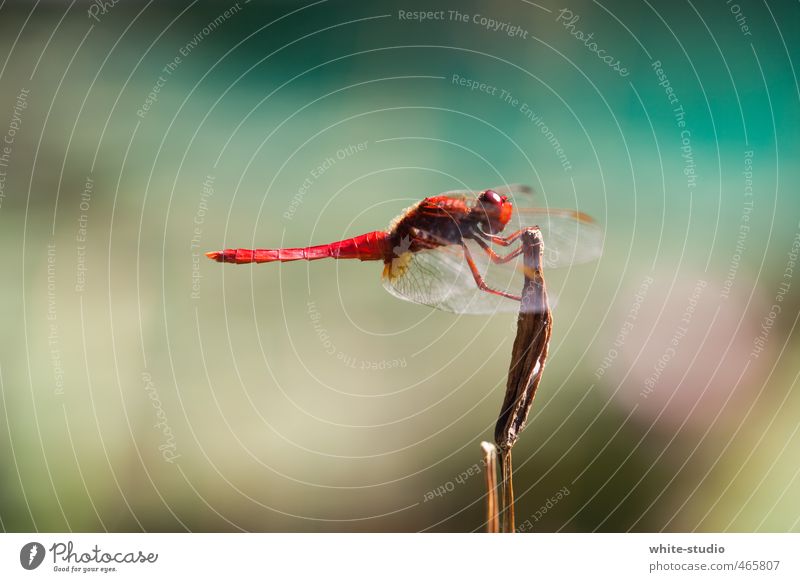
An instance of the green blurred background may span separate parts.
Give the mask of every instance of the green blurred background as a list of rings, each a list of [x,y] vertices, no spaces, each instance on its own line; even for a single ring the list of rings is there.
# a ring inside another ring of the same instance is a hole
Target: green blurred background
[[[800,12],[796,3],[706,3],[550,2],[354,3],[333,0],[317,2],[166,3],[4,2],[0,9],[0,130],[8,140],[0,193],[0,229],[4,274],[0,279],[0,525],[6,531],[471,531],[483,528],[484,503],[479,441],[490,438],[503,393],[515,323],[514,315],[458,316],[399,301],[381,289],[379,265],[354,261],[236,267],[208,262],[201,253],[219,248],[317,244],[383,227],[409,203],[440,191],[513,182],[532,183],[546,205],[581,209],[598,219],[607,233],[601,261],[546,273],[557,303],[551,356],[527,430],[515,448],[518,523],[539,531],[800,531],[798,339],[800,272],[792,261],[800,244],[798,43]],[[454,75],[498,88],[494,95],[453,83]],[[412,21],[400,13],[442,9],[440,20]],[[624,75],[603,63],[593,48],[620,61]],[[486,28],[482,16],[507,25]]]

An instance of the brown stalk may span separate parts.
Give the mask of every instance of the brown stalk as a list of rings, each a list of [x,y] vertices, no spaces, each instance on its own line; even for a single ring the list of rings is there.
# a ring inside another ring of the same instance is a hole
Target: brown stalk
[[[501,510],[503,531],[508,533],[515,532],[514,501],[511,450],[525,425],[546,363],[552,327],[552,316],[550,311],[542,265],[543,242],[540,231],[536,228],[530,228],[521,235],[525,279],[517,325],[517,332],[513,347],[505,397],[495,429],[495,441],[501,452],[502,489]]]
[[[487,519],[486,521],[487,533],[500,533],[499,508],[497,494],[497,450],[494,444],[484,441],[480,444],[483,452],[483,459],[486,467],[487,507]]]

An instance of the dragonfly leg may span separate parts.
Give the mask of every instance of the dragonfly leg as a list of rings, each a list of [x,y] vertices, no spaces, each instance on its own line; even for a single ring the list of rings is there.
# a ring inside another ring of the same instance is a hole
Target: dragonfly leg
[[[498,255],[486,242],[479,238],[476,237],[471,239],[475,241],[484,251],[489,256],[493,263],[498,264],[507,263],[523,253],[523,247],[521,246],[504,256]]]
[[[491,288],[485,282],[466,244],[462,242],[462,247],[464,251],[464,255],[470,269],[477,285],[480,289],[489,293],[518,301],[521,301],[521,297]]]
[[[501,246],[509,246],[515,242],[525,232],[533,228],[538,228],[536,227],[526,227],[512,233],[505,237],[489,234],[484,232],[480,232],[480,235],[494,244],[497,244]]]

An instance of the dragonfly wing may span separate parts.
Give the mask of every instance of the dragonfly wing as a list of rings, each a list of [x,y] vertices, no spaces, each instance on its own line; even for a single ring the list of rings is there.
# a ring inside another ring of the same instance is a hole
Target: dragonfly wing
[[[593,261],[600,257],[603,249],[604,231],[590,216],[576,210],[533,208],[515,208],[511,220],[504,230],[504,233],[510,233],[525,227],[536,226],[541,230],[544,244],[544,265],[548,268],[555,268]]]
[[[384,264],[383,286],[394,296],[409,301],[456,313],[476,313],[515,312],[519,310],[519,302],[480,289],[466,260],[463,246],[455,244],[443,244],[424,249],[406,250]],[[511,219],[504,230],[506,235],[523,228],[535,226],[541,230],[545,249],[543,255],[545,270],[598,259],[602,252],[603,232],[599,225],[589,216],[574,210],[535,208],[531,202],[534,196],[532,188],[518,183],[492,189],[511,198],[514,210]],[[502,264],[495,263],[485,249],[473,240],[466,239],[464,243],[485,283],[492,289],[520,296],[524,280],[521,256]],[[453,190],[439,195],[463,200],[467,202],[474,201],[481,192],[469,190]],[[498,255],[506,255],[519,247],[518,243],[508,247],[492,246]],[[437,232],[421,233],[418,241],[435,241],[439,238]]]
[[[513,197],[520,196],[528,197],[534,194],[533,188],[524,184],[515,183],[513,184],[506,184],[489,188],[499,194]],[[454,190],[443,192],[439,195],[444,196],[458,197],[466,199],[474,200],[486,189],[478,190],[463,189],[461,190]]]
[[[492,190],[498,193],[498,194],[512,197],[521,196],[532,196],[534,193],[534,189],[528,185],[517,183],[512,184],[506,184],[489,188]]]
[[[462,247],[455,244],[422,251],[401,253],[398,257],[386,262],[384,267],[383,284],[387,291],[393,295],[404,300],[433,307],[453,313],[488,314],[498,312],[517,312],[520,306],[518,301],[495,295],[479,289],[467,264]],[[522,277],[520,272],[518,279],[518,287],[512,293],[519,296],[522,286]]]

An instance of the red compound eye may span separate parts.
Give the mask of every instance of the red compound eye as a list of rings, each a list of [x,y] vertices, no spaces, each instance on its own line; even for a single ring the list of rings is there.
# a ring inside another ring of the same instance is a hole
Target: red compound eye
[[[492,190],[486,190],[480,195],[479,199],[482,203],[487,204],[491,204],[496,206],[500,206],[504,201],[503,197],[502,197],[496,192]]]

